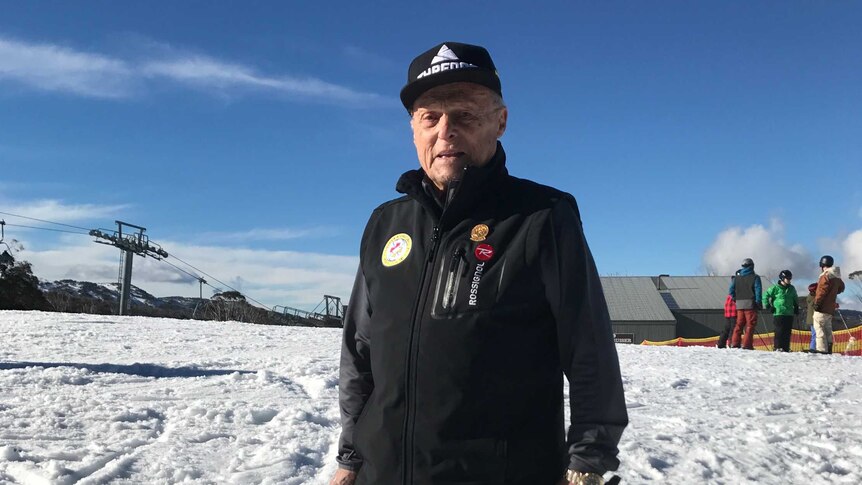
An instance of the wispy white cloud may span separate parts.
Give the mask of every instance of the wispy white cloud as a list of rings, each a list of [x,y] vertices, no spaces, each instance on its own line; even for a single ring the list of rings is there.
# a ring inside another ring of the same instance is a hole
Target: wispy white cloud
[[[173,241],[159,241],[172,254],[166,260],[194,275],[202,276],[209,284],[227,290],[222,282],[235,288],[268,306],[281,305],[312,310],[322,299],[324,294],[340,296],[347,302],[359,258],[316,253],[239,249],[207,245],[196,245]],[[45,280],[71,279],[104,283],[117,281],[119,269],[119,250],[112,247],[93,243],[76,236],[63,237],[60,243],[50,247],[23,241],[26,250],[18,254],[18,258],[32,262],[35,276]],[[157,296],[199,296],[198,281],[163,262],[147,258],[135,257],[133,268],[133,284]],[[207,273],[198,274],[196,270],[181,263],[180,259]],[[212,295],[212,287],[204,286],[204,297]]]
[[[842,246],[844,274],[848,276],[851,272],[862,271],[862,228],[852,233],[843,241]]]
[[[842,243],[842,260],[837,262],[842,269],[842,278],[844,279],[847,290],[841,299],[844,308],[848,308],[862,310],[862,276],[855,276],[852,280],[849,278],[851,274],[858,271],[862,271],[862,228],[853,232],[846,237]]]
[[[382,102],[382,97],[375,94],[360,92],[352,89],[313,78],[301,78],[285,76],[276,77],[264,75],[247,66],[224,62],[211,58],[200,56],[188,57],[147,62],[142,67],[142,74],[152,78],[161,77],[202,89],[223,92],[233,89],[246,89],[267,91],[290,96],[363,104]]]
[[[321,253],[236,248],[237,241],[294,239],[304,237],[323,237],[335,233],[336,229],[326,226],[303,228],[259,228],[241,232],[214,234],[203,244],[159,239],[159,244],[170,254],[165,263],[148,258],[135,257],[133,268],[133,284],[157,296],[197,296],[199,292],[198,275],[212,285],[227,291],[229,285],[268,306],[281,305],[309,309],[314,308],[326,294],[340,296],[347,302],[359,258]],[[44,231],[22,230],[16,227],[13,236],[18,241],[16,257],[31,262],[36,276],[44,280],[70,279],[100,283],[117,282],[119,270],[119,249],[107,245],[94,243],[92,238],[65,234],[47,233],[52,236],[46,239]],[[89,221],[117,218],[128,205],[71,204],[60,200],[4,201],[0,195],[0,211],[48,221],[67,223],[87,228]],[[0,214],[9,223],[55,227],[38,222]],[[212,295],[212,288],[204,287],[204,296]],[[222,240],[231,242],[230,246],[217,245]],[[186,272],[178,270],[166,263],[172,263]],[[7,227],[7,240],[11,238]]]
[[[353,45],[348,45],[343,48],[343,54],[352,65],[367,70],[381,70],[385,69],[400,72],[400,66],[388,58],[382,56],[376,52],[372,51]]]
[[[106,98],[122,98],[132,94],[134,83],[134,71],[126,62],[101,55],[73,50],[65,47],[51,44],[27,43],[8,39],[0,38],[0,80],[8,80],[41,90],[69,93],[87,97]]]
[[[21,215],[32,218],[64,223],[83,222],[112,217],[129,208],[128,205],[68,204],[58,200],[50,199],[45,199],[22,203],[11,203],[5,204],[0,199],[0,211],[13,214]],[[6,215],[7,222],[24,223],[27,219],[18,219]],[[27,222],[28,226],[33,223]]]
[[[718,234],[703,256],[703,263],[709,272],[722,275],[732,275],[741,265],[742,259],[751,258],[755,261],[756,271],[774,281],[781,270],[788,269],[793,272],[798,285],[805,279],[815,278],[817,271],[816,262],[808,251],[800,244],[790,244],[784,241],[784,230],[782,222],[778,219],[773,219],[768,227],[759,224],[748,227],[731,227]]]
[[[200,54],[185,53],[167,46],[161,46],[157,57],[138,60],[124,59],[86,52],[52,44],[29,43],[0,37],[0,81],[11,81],[33,89],[100,98],[119,98],[130,97],[145,89],[148,82],[172,82],[210,94],[222,95],[246,92],[258,92],[321,102],[339,102],[362,106],[385,103],[384,97],[376,94],[363,92],[312,77],[263,74],[253,67]]]
[[[784,239],[784,228],[780,219],[773,219],[768,227],[761,225],[753,225],[746,228],[740,227],[731,227],[718,234],[703,256],[703,263],[707,270],[713,274],[730,275],[739,268],[743,259],[749,257],[754,260],[756,272],[768,280],[776,281],[778,272],[784,269],[790,269],[794,275],[794,285],[801,294],[807,294],[806,288],[809,283],[817,281],[820,272],[817,263],[822,253],[812,254],[800,244],[789,244]],[[862,309],[862,292],[855,282],[846,281],[851,271],[862,270],[862,228],[845,237],[825,238],[818,241],[818,248],[835,257],[836,265],[840,266],[849,290],[838,298],[844,308]]]
[[[327,237],[336,235],[338,232],[335,228],[322,226],[306,228],[255,228],[244,231],[228,232],[213,232],[201,234],[201,237],[208,240],[223,241],[245,242],[258,241],[283,241],[314,237]]]

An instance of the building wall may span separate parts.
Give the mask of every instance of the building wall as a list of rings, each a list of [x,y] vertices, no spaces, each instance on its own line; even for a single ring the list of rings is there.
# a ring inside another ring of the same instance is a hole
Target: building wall
[[[612,321],[613,333],[623,333],[634,334],[634,341],[637,345],[644,340],[657,341],[667,341],[678,337],[687,338],[706,338],[718,336],[724,327],[726,321],[723,310],[675,310],[671,313],[677,318],[677,322],[631,321]],[[758,321],[756,333],[769,333],[774,331],[773,315],[761,310],[758,315]],[[809,330],[802,321],[805,317],[801,314],[794,323],[794,329]],[[833,321],[833,328],[839,329],[843,328],[840,322],[838,324],[841,328],[835,326]]]
[[[634,344],[640,344],[643,340],[658,341],[670,340],[676,338],[676,322],[668,321],[613,321],[612,325],[614,333],[628,333],[634,335]]]
[[[724,327],[726,322],[723,311],[699,310],[676,310],[672,312],[677,319],[677,336],[685,338],[705,338],[718,335]]]
[[[724,327],[726,321],[723,310],[677,310],[673,311],[678,321],[677,332],[679,337],[688,338],[704,338],[718,335]],[[758,315],[758,321],[756,333],[769,333],[774,331],[773,315],[765,311],[760,311]],[[803,324],[804,314],[800,314],[796,319],[793,329],[809,329]]]

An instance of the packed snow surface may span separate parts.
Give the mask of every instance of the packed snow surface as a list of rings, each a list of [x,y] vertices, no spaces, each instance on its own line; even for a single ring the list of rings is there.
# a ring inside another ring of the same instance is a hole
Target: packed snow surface
[[[339,429],[337,382],[340,330],[265,326],[236,323],[30,312],[0,312],[0,483],[35,484],[168,483],[237,484],[326,484],[335,469],[334,457]],[[622,465],[618,473],[625,483],[800,483],[862,483],[862,358],[699,348],[624,346],[618,346],[631,422],[620,444]]]

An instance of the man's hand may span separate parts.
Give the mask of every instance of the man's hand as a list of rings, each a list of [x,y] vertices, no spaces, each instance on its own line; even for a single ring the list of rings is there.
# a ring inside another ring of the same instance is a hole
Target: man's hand
[[[329,485],[353,485],[355,481],[357,476],[356,472],[344,469],[339,468],[330,482]]]

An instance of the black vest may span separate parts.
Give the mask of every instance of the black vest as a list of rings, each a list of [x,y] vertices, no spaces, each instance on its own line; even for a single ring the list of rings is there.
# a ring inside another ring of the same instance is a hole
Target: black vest
[[[735,296],[737,301],[742,300],[752,300],[754,297],[754,284],[756,276],[757,275],[753,274],[742,276],[737,276],[735,279]]]

